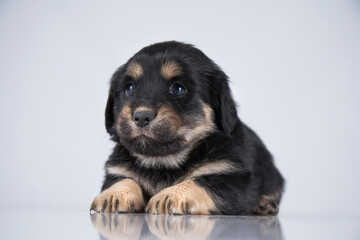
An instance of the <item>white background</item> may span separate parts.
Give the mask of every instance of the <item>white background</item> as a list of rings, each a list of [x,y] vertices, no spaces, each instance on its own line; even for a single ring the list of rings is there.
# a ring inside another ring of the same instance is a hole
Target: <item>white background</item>
[[[360,214],[360,160],[359,156],[360,140],[360,1],[220,1],[80,1],[1,0],[0,5],[0,209],[87,210],[93,198],[98,194],[103,177],[103,165],[113,146],[105,131],[103,115],[108,91],[108,81],[114,70],[144,46],[160,41],[176,40],[194,44],[221,66],[231,79],[233,93],[239,106],[239,117],[259,134],[275,157],[277,165],[287,180],[287,184],[280,215],[341,215],[352,216]]]

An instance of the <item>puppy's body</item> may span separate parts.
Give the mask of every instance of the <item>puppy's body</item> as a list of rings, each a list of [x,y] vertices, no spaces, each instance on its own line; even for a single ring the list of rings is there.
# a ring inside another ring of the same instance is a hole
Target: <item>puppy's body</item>
[[[284,180],[274,165],[271,155],[256,134],[237,118],[236,107],[231,95],[227,78],[220,68],[199,50],[190,45],[174,42],[166,42],[149,46],[141,50],[115,73],[112,79],[106,113],[106,127],[116,144],[113,152],[106,164],[106,174],[101,194],[95,199],[91,207],[94,211],[117,212],[140,212],[145,210],[150,213],[175,214],[248,214],[272,215],[277,214],[283,188]]]

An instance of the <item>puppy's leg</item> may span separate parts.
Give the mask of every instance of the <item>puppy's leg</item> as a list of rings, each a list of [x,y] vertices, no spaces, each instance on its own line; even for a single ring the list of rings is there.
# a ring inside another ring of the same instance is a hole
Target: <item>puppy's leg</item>
[[[97,212],[140,212],[144,210],[145,203],[141,188],[134,180],[130,179],[122,179],[114,183],[109,187],[101,192],[92,202],[90,210],[93,210]]]
[[[207,174],[188,179],[178,184],[164,189],[151,198],[146,208],[147,213],[160,214],[223,214],[232,215],[237,214],[244,215],[248,215],[252,214],[252,210],[257,203],[257,193],[251,173],[246,171],[238,172],[235,168],[235,172],[222,174]]]
[[[217,211],[215,204],[212,198],[206,190],[206,189],[197,184],[193,179],[189,179],[173,186],[164,189],[150,199],[145,212],[156,214],[209,214]]]
[[[252,174],[248,171],[242,170],[242,171],[225,174],[210,174],[195,178],[197,183],[209,192],[211,193],[216,204],[217,210],[212,214],[239,215],[253,215],[252,209],[258,204],[257,194],[257,184]]]

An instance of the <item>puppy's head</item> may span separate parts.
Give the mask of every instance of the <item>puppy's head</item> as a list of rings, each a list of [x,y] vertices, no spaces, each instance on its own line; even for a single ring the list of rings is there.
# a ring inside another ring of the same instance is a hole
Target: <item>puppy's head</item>
[[[164,42],[145,47],[136,54],[124,65],[115,72],[112,78],[105,115],[106,129],[115,141],[119,142],[132,153],[150,157],[173,155],[191,148],[195,143],[214,131],[218,130],[230,135],[237,121],[236,108],[229,89],[227,77],[214,63],[199,50],[190,45],[177,42]]]

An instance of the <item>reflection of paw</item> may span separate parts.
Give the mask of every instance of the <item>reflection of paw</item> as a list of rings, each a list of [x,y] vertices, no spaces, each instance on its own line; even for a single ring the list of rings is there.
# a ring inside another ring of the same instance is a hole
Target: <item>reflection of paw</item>
[[[134,181],[130,179],[125,179],[114,184],[109,188],[105,190],[98,196],[92,202],[90,210],[93,210],[97,212],[139,212],[143,210],[144,206],[144,200],[140,186]]]
[[[208,216],[186,216],[152,215],[147,215],[146,220],[148,227],[152,234],[161,239],[199,239],[197,240],[205,239],[208,237],[212,230],[216,221]]]
[[[145,221],[143,215],[129,214],[125,214],[99,213],[91,214],[91,220],[94,226],[103,237],[110,240],[119,239],[139,239]]]
[[[210,214],[210,211],[215,211],[215,205],[213,201],[205,189],[201,187],[196,184],[192,180],[188,180],[168,188],[164,189],[150,199],[146,209],[146,212],[154,214]]]

